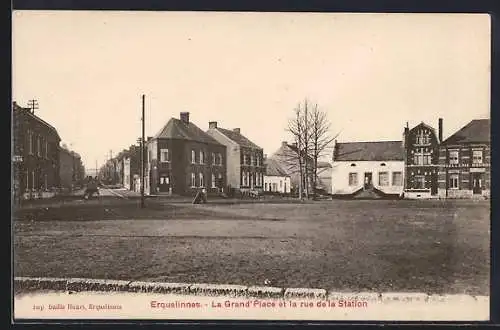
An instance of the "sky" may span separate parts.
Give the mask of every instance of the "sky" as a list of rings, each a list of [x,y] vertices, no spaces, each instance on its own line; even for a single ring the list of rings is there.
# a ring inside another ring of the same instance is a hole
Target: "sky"
[[[204,130],[208,129],[208,121],[217,121],[222,128],[240,128],[242,134],[264,149],[265,154],[271,155],[280,147],[281,141],[293,141],[286,129],[295,107],[306,98],[326,113],[331,124],[331,136],[336,135],[339,142],[360,141],[401,140],[404,126],[424,122],[437,128],[438,118],[443,118],[444,139],[472,120],[490,117],[490,16],[482,14],[380,14],[318,13],[235,13],[213,12],[14,11],[13,16],[13,101],[25,106],[31,98],[39,101],[37,115],[57,128],[63,142],[79,153],[87,169],[102,165],[109,156],[133,145],[141,134],[141,94],[146,95],[146,136],[154,136],[171,117],[178,118],[181,111],[190,111],[190,120]]]

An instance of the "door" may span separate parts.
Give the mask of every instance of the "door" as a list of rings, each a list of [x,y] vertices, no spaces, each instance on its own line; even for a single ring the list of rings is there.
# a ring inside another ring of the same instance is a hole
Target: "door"
[[[170,184],[170,180],[168,176],[166,175],[160,175],[160,179],[159,188],[160,192],[169,192]]]
[[[482,182],[481,173],[473,173],[472,176],[473,194],[481,194],[481,188]]]
[[[364,189],[368,189],[372,187],[372,173],[370,172],[365,172],[364,177]]]

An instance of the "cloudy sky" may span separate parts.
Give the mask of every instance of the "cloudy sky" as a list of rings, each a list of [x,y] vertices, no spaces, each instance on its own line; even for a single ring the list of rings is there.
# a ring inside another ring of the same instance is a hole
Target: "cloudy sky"
[[[95,168],[96,161],[101,165],[111,151],[115,153],[133,144],[140,135],[141,93],[146,95],[146,136],[154,135],[172,117],[178,117],[180,111],[190,111],[192,122],[207,130],[209,121],[216,121],[224,128],[241,128],[242,133],[262,147],[267,155],[275,152],[282,140],[290,140],[285,128],[294,108],[304,97],[318,104],[332,122],[332,135],[340,131],[338,141],[399,140],[406,121],[411,126],[423,121],[436,128],[439,116],[443,118],[445,138],[473,119],[490,117],[490,21],[488,15],[442,14],[381,14],[160,12],[75,12],[18,11],[13,14],[13,99],[23,106],[31,99],[37,99],[40,107],[36,113],[57,128],[63,141],[81,154],[87,168]]]

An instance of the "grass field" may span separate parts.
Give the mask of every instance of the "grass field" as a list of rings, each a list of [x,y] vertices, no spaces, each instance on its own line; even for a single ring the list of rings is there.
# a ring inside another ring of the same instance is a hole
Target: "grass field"
[[[489,294],[490,246],[490,229],[489,206],[488,201],[329,201],[309,203],[228,203],[197,205],[148,201],[148,209],[139,209],[137,201],[110,199],[84,203],[73,202],[55,207],[41,206],[16,211],[14,225],[14,268],[16,276],[84,277],[177,282],[200,282],[261,285],[268,279],[273,286],[292,287],[318,287],[338,290],[399,291],[418,291],[433,293]]]

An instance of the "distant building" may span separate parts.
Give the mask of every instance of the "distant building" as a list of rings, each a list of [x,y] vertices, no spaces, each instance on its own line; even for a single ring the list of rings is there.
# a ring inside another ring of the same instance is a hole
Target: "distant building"
[[[23,108],[13,101],[13,155],[14,187],[17,197],[32,198],[47,197],[54,194],[54,189],[59,186],[59,148],[60,138],[56,129],[52,126],[34,114],[32,110],[28,108]]]
[[[279,164],[275,159],[265,159],[264,191],[274,193],[289,194],[291,191],[291,181],[290,177],[286,172]]]
[[[226,185],[226,147],[206,133],[189,120],[189,112],[180,112],[180,119],[171,118],[163,128],[153,137],[147,141],[147,155],[146,182],[145,189],[146,193],[153,194],[171,193],[181,195],[192,195],[204,187],[208,193],[216,193],[222,191]]]
[[[352,142],[348,142],[338,143],[335,141],[332,165],[332,177],[331,182],[333,195],[358,197],[375,198],[387,196],[399,196],[403,195],[404,155],[403,141]]]
[[[491,183],[490,132],[490,119],[478,119],[473,120],[442,142],[439,148],[439,160],[438,193],[441,198],[463,198],[486,197],[490,196]]]
[[[231,130],[218,127],[217,122],[210,122],[207,134],[220,143],[226,146],[227,172],[227,182],[228,188],[233,188],[241,190],[262,190],[263,186],[264,178],[263,149],[255,144],[242,134],[239,128]]]
[[[292,193],[297,194],[301,185],[301,178],[300,172],[299,161],[299,154],[298,149],[296,144],[290,144],[283,140],[279,149],[268,158],[275,161],[283,169],[290,178],[291,182],[291,187]],[[312,194],[313,189],[312,185],[313,181],[313,175],[311,174],[308,181],[309,190]],[[309,172],[312,173],[313,171],[313,161],[309,158],[308,162]],[[305,168],[305,155],[301,152],[302,164],[303,168]],[[302,184],[305,192],[306,183],[305,180]]]
[[[316,187],[318,191],[328,195],[332,194],[332,167],[331,163],[320,161],[322,162],[318,162],[317,167],[318,165],[317,174],[317,182]]]
[[[85,174],[85,170],[83,165],[79,154],[66,148],[63,146],[59,148],[59,160],[60,164],[59,169],[60,187],[66,190],[71,190],[78,186],[81,186],[83,183]]]
[[[439,144],[442,138],[442,119],[439,119],[439,131],[437,135],[434,128],[422,122],[411,129],[405,127],[403,136],[405,147],[405,185],[404,194],[405,198],[431,198],[438,195],[438,172]]]

